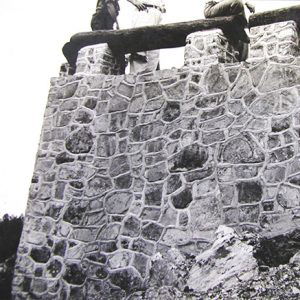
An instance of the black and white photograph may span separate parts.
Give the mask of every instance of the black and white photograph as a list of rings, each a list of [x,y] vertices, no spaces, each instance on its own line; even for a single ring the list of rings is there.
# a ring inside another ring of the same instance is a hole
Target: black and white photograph
[[[300,1],[260,0],[72,0],[46,2],[34,0],[25,2],[11,0],[0,3],[1,44],[0,48],[1,66],[0,79],[2,96],[0,126],[0,300],[165,300],[300,299]]]

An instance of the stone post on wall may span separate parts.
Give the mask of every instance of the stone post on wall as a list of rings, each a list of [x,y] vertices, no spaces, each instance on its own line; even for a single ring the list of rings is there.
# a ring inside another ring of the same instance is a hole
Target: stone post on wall
[[[191,34],[187,36],[184,57],[184,65],[191,67],[197,65],[206,65],[214,63],[233,63],[238,62],[238,58],[239,52],[234,46],[232,42],[227,39],[224,35],[221,29],[213,29],[211,30],[196,32]]]
[[[101,74],[108,75],[120,75],[125,73],[125,58],[124,54],[120,53],[115,53],[111,50],[107,44],[96,44],[98,45],[87,46],[79,50],[76,62],[76,69],[75,74],[78,75],[88,74],[93,75]],[[60,76],[67,76],[70,72],[70,67],[68,63],[61,65]]]

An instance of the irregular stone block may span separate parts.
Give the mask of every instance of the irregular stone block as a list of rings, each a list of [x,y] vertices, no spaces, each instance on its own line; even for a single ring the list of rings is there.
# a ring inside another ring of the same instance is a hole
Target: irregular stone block
[[[109,127],[110,131],[115,132],[119,131],[120,130],[126,129],[125,124],[126,122],[127,112],[117,112],[115,113],[111,113],[110,118],[110,122]]]
[[[162,95],[162,89],[159,83],[157,82],[152,82],[150,83],[146,83],[145,86],[145,93],[147,100],[155,98]]]
[[[246,134],[242,134],[235,137],[227,141],[223,144],[219,153],[219,156],[222,161],[235,164],[240,163],[254,163],[263,162],[265,158],[264,154],[260,148],[250,135]]]
[[[113,187],[111,179],[109,177],[99,176],[97,175],[88,181],[87,187],[85,191],[85,193],[88,197],[92,197],[97,195],[101,195],[107,192]]]
[[[280,65],[276,64],[272,64],[266,70],[264,79],[258,87],[259,91],[262,92],[270,92],[279,89],[293,86],[294,85],[300,84],[300,78],[299,71],[298,67],[292,66]]]
[[[47,263],[50,258],[51,254],[50,249],[46,247],[41,247],[43,248],[33,248],[31,251],[30,255],[33,260],[39,263]]]
[[[226,91],[228,87],[228,83],[226,79],[225,73],[219,65],[211,65],[208,69],[208,70],[205,74],[204,81],[204,85],[208,93],[218,93]]]
[[[127,109],[129,104],[129,102],[124,98],[117,95],[113,95],[115,96],[110,100],[109,105],[109,112],[114,112],[123,111]]]
[[[153,255],[154,251],[154,243],[145,240],[141,238],[137,238],[139,239],[133,240],[131,249],[134,251],[139,252],[141,252],[149,256]]]
[[[158,181],[165,179],[168,175],[166,163],[164,162],[146,169],[145,176],[145,177],[149,182],[153,182]]]
[[[237,99],[241,98],[247,94],[252,88],[252,83],[248,74],[246,71],[247,70],[241,70],[237,78],[231,88],[231,94],[230,94],[232,98]]]
[[[68,136],[66,140],[66,149],[75,154],[88,153],[91,149],[93,145],[93,136],[91,132],[85,127],[84,127],[79,130],[75,132],[71,133],[72,134]]]
[[[167,122],[171,122],[172,121],[179,117],[180,113],[180,104],[177,102],[171,102],[169,101],[165,107],[163,112],[162,119]]]
[[[78,228],[73,230],[70,236],[70,239],[72,239],[87,243],[90,242],[95,241],[96,237],[98,233],[98,229],[92,228]]]
[[[173,245],[183,245],[187,243],[192,239],[192,235],[190,231],[186,230],[179,229],[173,228],[167,228],[163,236],[162,241],[168,245],[172,246]]]
[[[260,209],[259,211],[259,205],[244,205],[239,207],[239,220],[240,222],[244,222],[257,223],[258,221]]]
[[[66,269],[63,277],[66,282],[70,284],[77,285],[82,285],[84,282],[86,278],[85,272],[80,265],[73,263],[75,264],[68,264],[66,265]]]
[[[134,91],[134,87],[133,85],[129,85],[124,82],[123,82],[118,86],[117,90],[121,95],[125,96],[125,97],[130,99],[132,96]],[[136,82],[131,82],[134,83]]]
[[[277,201],[280,206],[286,209],[300,206],[300,192],[298,188],[293,187],[286,185],[282,185],[279,190],[276,199],[277,197]]]
[[[63,153],[59,153],[56,157],[56,160],[55,160],[58,165],[60,164],[72,162],[76,159],[74,157],[65,152],[61,152]]]
[[[148,240],[158,241],[159,240],[163,230],[163,227],[160,225],[156,223],[150,223],[144,226],[143,226],[141,234],[142,236],[143,237]]]
[[[148,153],[151,153],[158,152],[164,149],[164,148],[166,144],[166,140],[162,138],[158,138],[157,140],[151,141],[146,142],[145,149]]]
[[[74,225],[79,225],[82,221],[84,214],[87,208],[87,202],[73,201],[74,202],[70,203],[67,209],[64,214],[63,219],[65,221]]]
[[[273,163],[281,162],[292,158],[294,156],[295,152],[295,150],[293,146],[286,146],[288,147],[283,147],[279,149],[277,149],[270,153],[270,162]]]
[[[167,185],[167,194],[170,194],[174,192],[179,189],[182,185],[182,182],[180,178],[180,175],[172,175],[168,178]]]
[[[112,214],[125,214],[128,210],[131,204],[133,198],[133,194],[130,192],[125,192],[118,191],[110,193],[106,196],[105,201],[104,207],[105,207],[107,213]]]
[[[272,167],[274,168],[267,168],[264,172],[264,178],[265,178],[267,182],[273,183],[277,183],[283,181],[285,178],[285,169],[284,167],[276,166]],[[294,182],[289,181],[292,183]]]
[[[200,128],[207,131],[220,129],[224,129],[228,127],[233,123],[234,120],[235,119],[230,116],[224,115],[226,116],[221,116],[220,118],[207,121],[208,122],[201,122],[199,125]]]
[[[152,207],[144,207],[144,208],[141,214],[141,219],[144,220],[150,220],[157,221],[159,218],[161,213],[161,209],[160,208]]]
[[[187,81],[184,81],[182,80],[166,88],[164,88],[164,90],[166,94],[168,99],[173,100],[182,100],[184,97],[185,92],[187,83]]]
[[[198,168],[202,168],[208,159],[208,154],[206,149],[201,147],[197,144],[193,144],[191,145],[186,147],[181,150],[180,152],[176,154],[168,161],[169,167],[170,172],[181,172],[189,170],[197,169]]]
[[[291,117],[287,117],[285,118],[272,118],[272,124],[271,122],[272,132],[279,132],[285,130],[289,128],[291,124]]]
[[[222,217],[222,210],[218,198],[211,196],[202,197],[191,203],[190,208],[190,213],[191,217],[190,222],[190,227],[193,234],[201,236],[201,231],[208,229],[215,228],[221,223]]]
[[[149,258],[143,254],[137,253],[134,255],[133,266],[139,271],[140,275],[144,278],[145,277],[147,273],[148,265]]]
[[[61,240],[57,242],[56,241],[55,246],[53,252],[54,255],[58,255],[59,256],[64,257],[67,247],[67,243],[66,240]]]
[[[96,150],[97,156],[104,157],[109,157],[115,154],[116,150],[116,136],[113,134],[102,134],[101,136],[100,134],[97,140],[97,146]]]
[[[241,182],[237,183],[238,199],[239,203],[248,203],[259,202],[262,198],[263,191],[262,188],[261,183],[256,181],[251,181],[247,182]]]
[[[238,209],[233,207],[228,207],[230,208],[224,208],[223,213],[224,211],[224,223],[227,224],[231,224],[238,223],[238,218],[239,214],[238,213]]]
[[[129,189],[132,184],[132,178],[130,174],[125,174],[113,179],[115,180],[114,181],[116,189]]]
[[[145,195],[145,204],[151,206],[160,206],[162,201],[162,189],[163,185],[161,184],[154,184],[152,185],[148,185],[146,186]]]
[[[224,115],[225,113],[225,108],[224,106],[220,106],[209,110],[203,111],[201,114],[200,120],[203,121],[205,121],[213,119]]]
[[[175,208],[178,209],[183,209],[187,208],[192,201],[193,199],[192,194],[190,189],[186,188],[186,189],[180,192],[179,194],[172,196],[172,202]]]
[[[133,128],[131,135],[131,139],[136,142],[144,141],[157,137],[161,135],[164,127],[163,123],[160,121],[156,121],[148,124],[139,125]]]
[[[218,93],[220,94],[210,95],[202,95],[198,96],[195,105],[199,108],[214,108],[222,104],[226,101],[227,97],[227,93]]]
[[[120,224],[111,223],[107,225],[100,231],[99,238],[103,240],[114,240],[118,237],[120,230]]]
[[[62,263],[58,260],[55,259],[53,260],[48,264],[47,269],[47,273],[50,278],[54,278],[58,276],[60,273],[62,269]]]
[[[142,281],[140,277],[132,268],[126,268],[128,269],[119,270],[111,273],[110,276],[110,281],[115,285],[127,292],[130,292],[141,288],[142,286]]]
[[[75,93],[78,87],[79,83],[79,81],[75,81],[65,85],[58,90],[56,94],[56,99],[62,99],[71,98]]]
[[[121,156],[114,157],[112,160],[111,165],[109,171],[110,175],[113,177],[123,174],[129,171],[130,170],[129,163],[127,155],[119,155]]]
[[[94,116],[92,112],[86,109],[80,108],[82,109],[77,110],[75,116],[75,121],[81,124],[88,124],[92,122]]]
[[[123,231],[122,229],[122,234],[126,236],[135,237],[139,236],[140,232],[141,223],[139,219],[137,217],[133,216],[130,216],[124,220]]]
[[[111,255],[109,259],[109,265],[111,269],[116,269],[123,268],[129,266],[130,260],[131,262],[132,255],[130,252],[122,251],[118,252],[117,252]]]

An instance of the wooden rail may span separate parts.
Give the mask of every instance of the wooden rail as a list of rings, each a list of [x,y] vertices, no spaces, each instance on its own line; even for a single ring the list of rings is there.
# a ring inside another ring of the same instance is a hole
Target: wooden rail
[[[217,28],[222,29],[224,33],[232,37],[236,37],[245,38],[245,33],[241,25],[241,19],[237,16],[230,16],[226,17],[221,17],[210,19],[203,19],[192,21],[153,26],[149,26],[122,30],[103,30],[79,33],[72,36],[69,42],[64,45],[63,52],[70,65],[74,67],[76,63],[78,52],[82,47],[102,43],[108,43],[109,46],[116,55],[123,55],[127,53],[157,49],[180,47],[185,45],[186,38],[188,34],[198,31],[202,31]],[[294,20],[300,24],[300,5],[288,8],[284,8],[255,14],[250,17],[249,26],[252,27],[290,20]]]

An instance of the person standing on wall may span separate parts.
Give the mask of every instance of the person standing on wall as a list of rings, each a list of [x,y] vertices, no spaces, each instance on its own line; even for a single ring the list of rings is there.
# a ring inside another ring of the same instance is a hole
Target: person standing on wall
[[[140,3],[140,7],[133,3],[137,0],[127,0],[136,6],[136,10],[132,26],[133,28],[145,26],[158,25],[162,22],[162,14],[166,12],[165,5],[163,0],[144,0]],[[137,73],[145,71],[154,71],[159,69],[159,50],[153,50],[149,51],[145,51],[141,52],[133,53],[129,56],[130,69],[130,73]]]
[[[118,1],[120,0],[98,0],[97,3],[96,7],[96,11],[93,15],[91,21],[91,27],[93,31],[100,30],[113,30],[114,28],[114,24],[116,24],[116,29],[120,29],[117,18],[118,14],[119,16],[120,7]],[[146,8],[146,6],[143,1],[135,0],[126,0],[129,2],[133,4],[139,11],[147,9]]]

